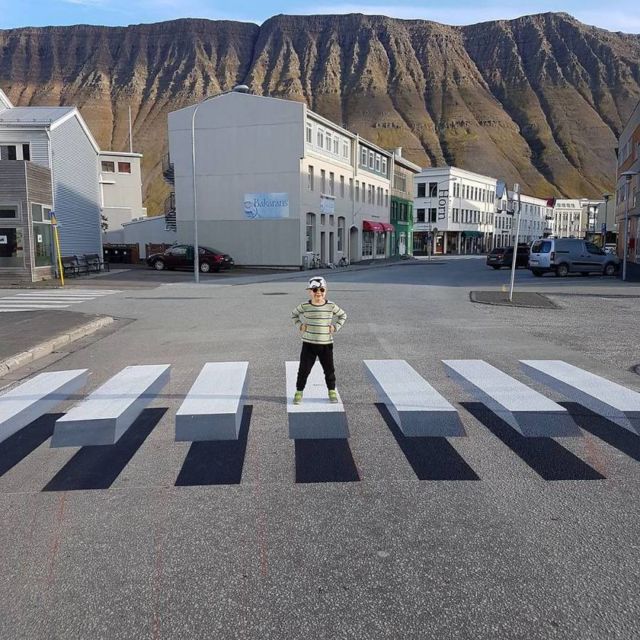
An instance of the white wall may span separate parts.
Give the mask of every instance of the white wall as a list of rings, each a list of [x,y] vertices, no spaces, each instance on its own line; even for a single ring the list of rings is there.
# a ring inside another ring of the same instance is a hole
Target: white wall
[[[146,210],[143,206],[142,199],[142,184],[140,162],[141,156],[137,154],[116,154],[101,152],[99,158],[101,173],[101,181],[103,214],[107,219],[109,230],[114,230],[135,218],[146,216]],[[131,173],[123,173],[118,171],[118,162],[125,162],[131,164]],[[111,172],[102,170],[102,162],[113,162],[115,171]]]
[[[145,245],[148,243],[155,244],[174,244],[177,240],[176,232],[165,230],[165,220],[164,216],[154,216],[134,221],[127,223],[119,229],[106,232],[103,236],[103,244],[133,244],[137,243],[139,247],[139,253],[141,260],[146,257]]]

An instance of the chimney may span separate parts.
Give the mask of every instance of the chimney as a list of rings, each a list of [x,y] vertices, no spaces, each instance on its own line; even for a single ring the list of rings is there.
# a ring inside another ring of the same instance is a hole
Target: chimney
[[[402,157],[402,147],[398,147],[394,149],[393,153],[395,157]]]

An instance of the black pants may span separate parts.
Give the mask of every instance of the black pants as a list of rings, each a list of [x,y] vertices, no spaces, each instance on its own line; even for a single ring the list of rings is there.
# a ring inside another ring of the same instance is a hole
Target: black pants
[[[333,344],[314,344],[303,341],[297,378],[296,387],[297,391],[303,391],[312,368],[317,358],[319,359],[325,375],[325,379],[328,390],[334,390],[336,385],[336,380],[333,357]]]

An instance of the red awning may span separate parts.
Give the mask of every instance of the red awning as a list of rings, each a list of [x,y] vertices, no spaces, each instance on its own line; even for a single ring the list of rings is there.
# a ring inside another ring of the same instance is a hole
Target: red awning
[[[393,225],[389,223],[383,222],[381,224],[386,232],[393,232],[394,230],[394,229]]]
[[[364,220],[363,223],[363,231],[378,232],[384,232],[383,224],[376,222]]]

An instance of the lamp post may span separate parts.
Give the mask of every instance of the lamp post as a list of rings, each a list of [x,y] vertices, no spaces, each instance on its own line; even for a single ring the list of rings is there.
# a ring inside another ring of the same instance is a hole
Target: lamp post
[[[625,178],[625,206],[624,229],[623,260],[623,265],[622,280],[626,281],[628,247],[628,214],[629,208],[630,186],[632,178],[640,173],[640,171],[626,171],[619,175]]]
[[[603,193],[602,196],[605,202],[605,216],[604,225],[602,229],[602,235],[603,237],[602,244],[603,249],[607,241],[608,223],[608,202],[612,194],[607,193]]]
[[[192,156],[192,174],[193,180],[192,184],[193,196],[193,204],[194,210],[193,214],[194,232],[194,277],[195,283],[199,283],[199,255],[198,232],[197,199],[196,172],[195,126],[195,119],[200,106],[212,99],[231,92],[245,93],[249,93],[249,87],[245,85],[239,85],[234,87],[231,91],[226,91],[219,94],[211,95],[206,97],[195,106],[192,116],[191,130]]]

